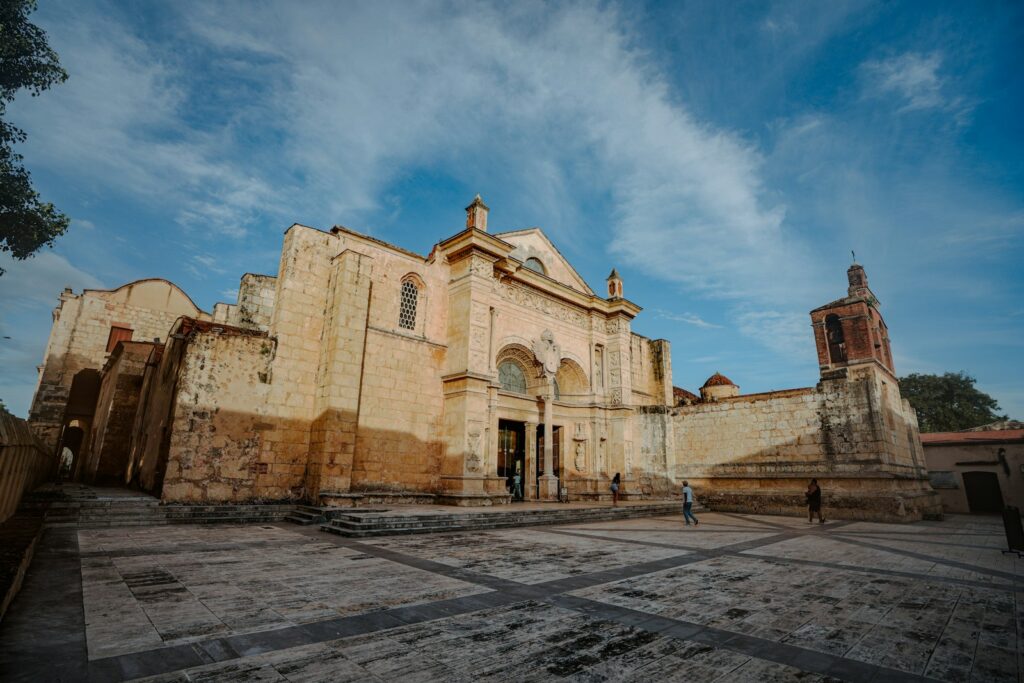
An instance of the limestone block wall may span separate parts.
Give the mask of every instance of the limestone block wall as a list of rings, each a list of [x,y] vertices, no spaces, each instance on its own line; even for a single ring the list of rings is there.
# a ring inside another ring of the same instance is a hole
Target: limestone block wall
[[[295,481],[301,481],[306,465],[301,462],[288,471],[261,466],[260,459],[263,438],[267,433],[266,401],[271,387],[263,381],[269,368],[273,342],[264,336],[206,329],[193,331],[179,363],[166,465],[161,498],[169,502],[235,502],[287,498]]]
[[[445,347],[435,342],[413,339],[377,330],[370,330],[367,341],[351,487],[353,491],[368,490],[406,489],[433,491],[440,485],[441,464],[444,453],[443,430],[444,401],[441,378],[444,366]]]
[[[108,355],[106,348],[112,324],[126,325],[133,330],[132,339],[147,341],[166,338],[168,331],[178,317],[185,315],[201,318],[208,317],[178,288],[167,280],[151,279],[131,283],[114,290],[86,290],[77,296],[67,289],[60,296],[60,302],[53,315],[54,319],[28,421],[49,449],[56,449],[63,423],[64,409],[75,374],[84,369],[101,370]]]
[[[236,317],[232,319],[232,324],[248,329],[269,330],[276,294],[276,276],[246,273],[241,279],[235,313]]]
[[[152,456],[154,464],[159,452],[160,433],[173,401],[173,385],[161,381],[160,365],[166,348],[175,341],[170,337],[164,345],[152,345],[144,367],[139,394],[138,405],[131,429],[128,462],[125,469],[123,483],[127,485],[135,485],[152,492],[154,488],[154,473],[150,473],[148,486],[142,486],[142,467],[147,445],[156,445],[156,454]],[[157,392],[163,388],[168,394],[158,396]]]
[[[104,369],[95,417],[90,436],[91,444],[85,451],[87,459],[80,470],[81,479],[86,482],[103,485],[117,485],[124,480],[129,458],[133,423],[138,408],[146,362],[155,344],[143,342],[120,342],[113,352]]]
[[[630,368],[633,397],[632,405],[672,405],[671,354],[668,340],[652,340],[632,332],[630,339]]]
[[[266,495],[277,495],[283,498],[304,494],[307,483],[306,469],[311,460],[310,437],[315,414],[325,318],[328,310],[329,283],[332,257],[337,253],[336,237],[332,234],[295,224],[285,234],[268,334],[277,341],[269,357],[267,376],[269,390],[265,398],[267,419],[262,422],[258,468],[265,472],[264,479],[273,482],[274,493],[265,488]]]
[[[24,494],[34,489],[48,479],[55,473],[58,460],[55,454],[45,449],[39,439],[34,435],[27,422],[10,414],[6,410],[0,409],[0,524],[5,521],[14,514]]]
[[[640,415],[650,448],[655,449],[660,434],[669,427],[654,423],[669,421],[674,451],[668,456],[676,480],[688,479],[714,508],[794,513],[803,507],[802,492],[810,478],[818,478],[832,506],[842,508],[844,516],[871,518],[915,518],[941,512],[936,494],[929,487],[919,454],[919,438],[911,410],[894,392],[891,375],[874,367],[863,367],[821,382],[818,387],[733,397]]]

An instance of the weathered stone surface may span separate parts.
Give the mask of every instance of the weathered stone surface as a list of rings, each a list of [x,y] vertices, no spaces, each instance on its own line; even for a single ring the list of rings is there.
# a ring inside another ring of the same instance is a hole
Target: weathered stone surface
[[[680,516],[565,526],[361,541],[328,537],[303,527],[269,525],[82,530],[71,540],[48,531],[22,593],[0,627],[0,677],[9,680],[95,679],[110,680],[555,680],[848,680],[1014,680],[1019,676],[1024,560],[1001,553],[1002,535],[995,519],[956,517],[943,522],[890,525],[864,522],[809,525],[801,518],[703,513],[698,527],[684,528]]]

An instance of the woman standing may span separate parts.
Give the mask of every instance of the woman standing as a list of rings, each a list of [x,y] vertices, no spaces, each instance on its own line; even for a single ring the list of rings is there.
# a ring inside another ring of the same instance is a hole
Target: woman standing
[[[807,500],[809,517],[808,523],[812,523],[816,512],[819,522],[823,524],[825,520],[822,515],[821,510],[821,503],[822,495],[816,479],[812,479],[805,494]]]
[[[619,497],[620,481],[621,483],[620,473],[617,472],[614,476],[611,485],[611,490],[613,498],[613,506],[617,506]]]

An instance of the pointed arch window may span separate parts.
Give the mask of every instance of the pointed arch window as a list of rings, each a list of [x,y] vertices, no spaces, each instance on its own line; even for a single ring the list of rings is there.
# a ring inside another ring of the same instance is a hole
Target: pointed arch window
[[[419,294],[419,288],[415,282],[411,279],[407,279],[402,282],[399,318],[399,327],[405,329],[412,330],[416,330],[416,323],[417,309]]]

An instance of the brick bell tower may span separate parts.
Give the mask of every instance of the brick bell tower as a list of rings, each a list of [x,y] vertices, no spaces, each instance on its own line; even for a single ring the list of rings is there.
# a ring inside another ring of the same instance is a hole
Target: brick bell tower
[[[822,379],[845,375],[844,368],[865,363],[878,363],[891,374],[895,374],[887,328],[880,312],[880,303],[869,287],[866,272],[862,265],[854,262],[847,271],[849,287],[847,296],[815,309],[810,312]]]

